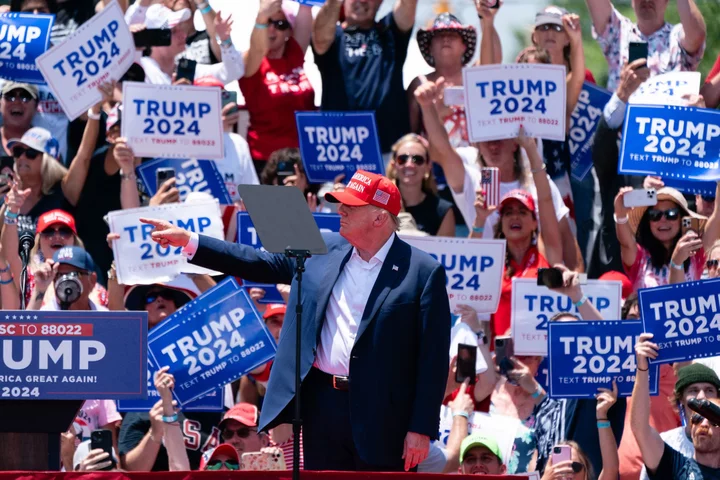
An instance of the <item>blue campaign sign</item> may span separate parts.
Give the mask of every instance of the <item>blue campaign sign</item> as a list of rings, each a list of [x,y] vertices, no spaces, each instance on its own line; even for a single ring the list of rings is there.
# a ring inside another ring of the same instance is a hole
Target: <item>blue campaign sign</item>
[[[339,174],[345,174],[346,181],[359,169],[384,175],[384,166],[380,150],[374,112],[296,112],[296,119],[301,155],[306,175],[311,183],[332,182]]]
[[[579,97],[577,105],[570,118],[570,128],[568,136],[568,144],[570,151],[572,176],[578,180],[583,180],[593,167],[592,150],[594,142],[594,135],[604,107],[612,95],[609,91],[598,87],[591,83],[585,82]]]
[[[55,15],[47,14],[7,13],[0,15],[0,78],[26,83],[45,84],[45,79],[35,63],[36,58],[42,55],[48,48],[50,44],[50,33],[55,20]]]
[[[0,369],[0,399],[87,399],[108,398],[137,399],[146,397],[147,333],[147,312],[52,311],[3,311],[0,317],[1,356]]]
[[[326,2],[323,0],[296,0],[298,4],[305,5],[321,7]]]
[[[625,117],[618,173],[633,175],[653,175],[684,180],[713,180],[720,179],[719,159],[720,155],[720,111],[688,107],[641,105],[628,105]]]
[[[681,180],[673,178],[662,178],[665,186],[671,187],[687,194],[697,194],[710,197],[715,197],[716,192],[717,182],[713,181],[695,181]]]
[[[237,228],[238,234],[237,243],[252,246],[257,249],[263,248],[249,214],[246,212],[238,212],[237,217]],[[339,232],[340,228],[340,217],[338,214],[320,213],[314,213],[313,216],[321,232]],[[249,288],[254,287],[263,288],[266,292],[265,297],[259,303],[284,303],[284,300],[274,285],[257,283],[244,280],[243,285]]]
[[[158,187],[157,183],[156,170],[160,168],[173,168],[175,171],[176,185],[179,190],[181,202],[185,199],[190,192],[205,192],[218,199],[221,205],[232,205],[233,203],[222,176],[213,160],[181,159],[158,158],[147,162],[143,162],[140,166],[136,167],[136,173],[143,183],[150,197],[156,194]]]
[[[619,396],[630,396],[635,382],[636,364],[634,346],[642,330],[642,323],[638,321],[580,321],[576,322],[552,322],[548,323],[549,395],[554,398],[593,398],[599,388],[612,389],[612,382],[616,381]],[[650,395],[657,395],[659,378],[657,364],[650,369]]]
[[[720,355],[720,296],[718,292],[720,288],[720,279],[689,282],[639,290],[638,294],[644,331],[654,335],[652,341],[659,345],[659,356],[653,363],[671,363],[712,356]]]
[[[169,372],[174,375],[176,383],[174,395],[182,406],[220,388],[273,359],[276,351],[276,344],[246,293],[233,278],[228,278],[181,308],[151,331],[148,342],[149,355],[155,369],[170,366]]]
[[[148,361],[147,382],[147,399],[141,400],[119,400],[116,402],[118,411],[123,412],[147,412],[160,400],[160,396],[154,386],[154,374],[156,370],[150,361]],[[181,410],[187,412],[195,411],[200,412],[224,411],[223,393],[223,389],[217,389],[209,394],[188,403],[182,406]]]

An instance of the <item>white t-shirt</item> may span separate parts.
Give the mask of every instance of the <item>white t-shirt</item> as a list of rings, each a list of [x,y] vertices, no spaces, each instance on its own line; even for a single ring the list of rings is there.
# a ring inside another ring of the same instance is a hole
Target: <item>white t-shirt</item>
[[[418,465],[417,473],[442,473],[447,463],[447,453],[441,442],[435,441],[430,444],[428,456],[425,460]]]
[[[257,185],[259,182],[246,140],[236,133],[224,133],[224,140],[225,154],[223,160],[217,160],[215,164],[226,185],[229,194],[233,201],[241,200],[237,187],[239,185],[248,184]]]
[[[720,376],[720,356],[716,356],[714,357],[710,357],[698,359],[693,360],[693,363],[697,363],[702,364],[709,368],[713,370]]]
[[[476,216],[474,205],[476,197],[476,192],[481,186],[481,172],[477,160],[479,151],[474,147],[462,147],[455,150],[463,160],[465,171],[465,175],[462,192],[456,192],[451,189],[453,197],[457,206],[461,212],[469,229],[472,229]],[[552,199],[558,221],[562,220],[569,212],[556,185],[549,179]],[[484,228],[483,238],[493,238],[495,225],[499,220],[499,213],[496,211],[487,218]],[[518,180],[511,182],[500,182],[500,197],[515,189],[523,188]],[[537,192],[533,182],[526,188],[533,197],[536,205],[536,216],[539,214]]]
[[[687,436],[685,432],[685,427],[682,426],[665,432],[659,433],[664,442],[672,448],[684,456],[690,458],[694,457],[695,450],[691,440]],[[645,465],[643,465],[639,480],[649,480]]]
[[[244,75],[244,64],[242,54],[235,49],[233,45],[228,47],[221,47],[221,52],[223,61],[219,63],[210,65],[200,64],[196,64],[195,78],[208,77],[213,77],[219,80],[225,84],[232,82],[240,78]],[[150,57],[143,57],[141,52],[136,52],[135,62],[141,65],[145,73],[145,83],[160,85],[172,85],[172,78],[161,70],[157,62]]]

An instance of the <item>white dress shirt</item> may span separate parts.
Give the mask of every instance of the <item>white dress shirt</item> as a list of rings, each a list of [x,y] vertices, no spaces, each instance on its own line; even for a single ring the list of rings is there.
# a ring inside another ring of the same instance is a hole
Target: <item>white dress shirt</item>
[[[347,376],[349,373],[351,352],[354,345],[358,329],[372,289],[379,275],[380,271],[395,238],[394,233],[368,263],[361,258],[356,248],[353,248],[352,254],[333,287],[326,310],[315,361],[314,366],[327,373]]]

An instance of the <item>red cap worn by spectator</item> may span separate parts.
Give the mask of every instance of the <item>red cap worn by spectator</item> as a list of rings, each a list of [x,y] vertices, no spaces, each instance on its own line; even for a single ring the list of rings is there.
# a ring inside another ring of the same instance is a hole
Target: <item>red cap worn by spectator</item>
[[[222,429],[225,422],[229,420],[234,420],[249,427],[257,427],[259,416],[259,412],[256,406],[242,402],[235,405],[229,410],[225,414],[218,427]]]
[[[37,233],[41,233],[46,230],[50,226],[56,224],[61,224],[66,226],[72,230],[76,234],[77,234],[74,216],[60,209],[56,209],[45,213],[38,220],[36,231]]]
[[[633,286],[628,277],[624,274],[620,272],[616,271],[608,271],[600,276],[598,280],[616,281],[620,281],[622,285],[621,291],[622,290],[621,294],[623,299],[627,298],[629,295],[633,293]]]
[[[334,203],[340,203],[350,206],[361,206],[372,205],[385,210],[397,216],[401,209],[401,195],[396,185],[388,178],[380,175],[361,170],[357,170],[351,179],[344,191],[325,193],[325,200]]]
[[[214,76],[204,76],[197,78],[193,81],[193,85],[195,86],[218,87],[222,89],[224,88],[225,84]]]
[[[230,457],[234,460],[239,464],[240,460],[238,454],[236,450],[232,445],[227,443],[224,443],[217,446],[216,448],[208,450],[202,454],[200,463],[199,470],[205,470],[207,464],[214,460],[217,456],[224,455]]]
[[[263,315],[263,319],[268,320],[271,316],[278,315],[285,315],[286,311],[286,304],[272,304],[267,306],[265,311]]]
[[[502,197],[499,207],[499,210],[501,210],[510,202],[514,200],[518,201],[529,210],[532,212],[535,212],[535,203],[533,198],[531,194],[525,190],[519,189],[514,189]]]

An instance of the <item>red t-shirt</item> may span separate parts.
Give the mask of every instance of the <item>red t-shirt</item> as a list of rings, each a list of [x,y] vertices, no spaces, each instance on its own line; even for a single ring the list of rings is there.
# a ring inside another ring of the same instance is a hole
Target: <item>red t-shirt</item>
[[[546,259],[541,255],[536,247],[532,246],[526,253],[521,264],[517,264],[513,259],[509,260],[514,270],[513,277],[508,277],[503,271],[502,285],[498,309],[492,317],[493,333],[494,336],[501,336],[506,334],[509,330],[511,326],[512,290],[512,278],[537,278],[538,272],[538,268],[548,268],[549,265]]]
[[[708,74],[705,80],[706,83],[709,83],[719,72],[720,74],[720,56],[719,54],[711,70]]]
[[[267,160],[271,153],[282,148],[298,148],[299,142],[294,111],[314,110],[314,91],[304,72],[304,55],[299,44],[291,37],[286,44],[284,57],[276,59],[263,58],[258,71],[251,77],[244,77],[239,80],[239,85],[245,100],[249,115],[249,126],[247,136],[252,158],[258,160]]]
[[[586,69],[585,72],[585,80],[593,84],[595,84],[597,83],[592,72],[588,69]]]

